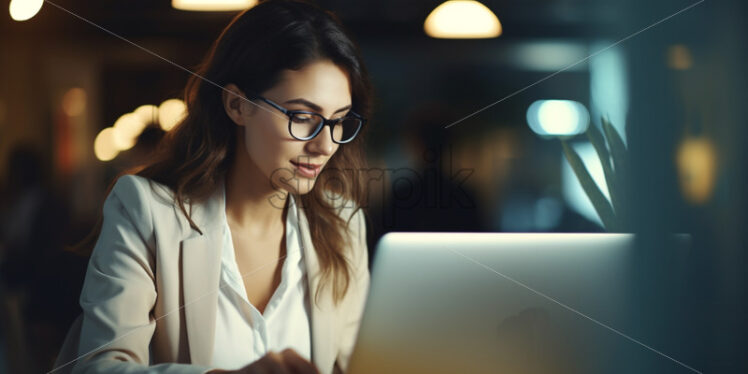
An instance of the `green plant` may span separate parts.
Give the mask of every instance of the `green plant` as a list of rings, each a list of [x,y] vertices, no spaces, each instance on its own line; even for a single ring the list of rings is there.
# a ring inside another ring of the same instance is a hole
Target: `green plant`
[[[627,212],[625,184],[628,173],[627,150],[621,136],[607,119],[601,118],[603,133],[592,123],[586,131],[586,136],[594,148],[601,162],[610,197],[610,201],[606,198],[591,176],[578,153],[573,148],[566,139],[560,139],[565,156],[581,185],[602,221],[606,231],[617,232],[626,231],[627,221]]]

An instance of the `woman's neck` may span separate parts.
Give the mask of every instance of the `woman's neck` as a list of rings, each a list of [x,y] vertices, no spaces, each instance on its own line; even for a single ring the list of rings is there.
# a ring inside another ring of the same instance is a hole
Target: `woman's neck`
[[[271,232],[284,222],[288,195],[286,191],[274,189],[269,181],[244,152],[237,152],[237,156],[228,171],[225,178],[226,217],[230,225],[254,233],[264,233]]]

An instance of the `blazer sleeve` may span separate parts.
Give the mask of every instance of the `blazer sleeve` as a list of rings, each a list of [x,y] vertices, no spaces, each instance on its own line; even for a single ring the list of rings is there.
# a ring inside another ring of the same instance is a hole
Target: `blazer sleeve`
[[[155,248],[153,221],[146,192],[147,184],[139,183],[138,177],[127,175],[119,178],[104,204],[102,229],[90,258],[80,299],[83,315],[77,360],[72,373],[203,373],[211,369],[188,364],[168,363],[149,366],[149,347],[156,325],[152,312],[157,296],[154,273],[155,263],[153,252]]]
[[[363,209],[358,209],[351,220],[351,257],[352,273],[351,282],[341,307],[343,321],[342,328],[339,338],[339,349],[334,372],[346,372],[356,340],[369,288],[370,278],[368,267],[368,254],[366,232],[366,223]]]

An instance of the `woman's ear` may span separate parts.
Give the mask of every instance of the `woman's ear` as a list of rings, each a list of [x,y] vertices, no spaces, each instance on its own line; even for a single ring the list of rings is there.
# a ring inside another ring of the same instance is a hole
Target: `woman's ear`
[[[246,123],[248,115],[252,114],[253,110],[250,109],[248,105],[243,92],[233,83],[228,83],[222,91],[222,101],[226,112],[229,118],[236,124],[243,127]]]

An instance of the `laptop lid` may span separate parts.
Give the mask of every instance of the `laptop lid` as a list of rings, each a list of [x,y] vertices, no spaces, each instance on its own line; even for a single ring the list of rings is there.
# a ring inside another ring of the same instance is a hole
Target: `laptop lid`
[[[349,373],[549,373],[618,372],[638,355],[651,353],[624,338],[614,327],[623,325],[626,312],[626,274],[633,236],[626,234],[516,234],[494,233],[388,233],[379,241],[373,265],[371,286],[355,349],[349,367]]]

